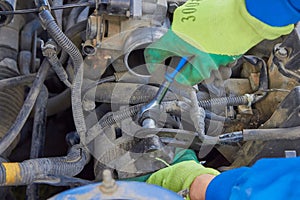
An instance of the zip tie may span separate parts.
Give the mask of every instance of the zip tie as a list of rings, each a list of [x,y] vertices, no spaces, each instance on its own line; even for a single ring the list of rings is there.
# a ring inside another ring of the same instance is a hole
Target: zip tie
[[[254,94],[247,94],[243,95],[245,96],[248,102],[247,106],[250,107],[251,107],[252,104],[255,99],[254,98]]]

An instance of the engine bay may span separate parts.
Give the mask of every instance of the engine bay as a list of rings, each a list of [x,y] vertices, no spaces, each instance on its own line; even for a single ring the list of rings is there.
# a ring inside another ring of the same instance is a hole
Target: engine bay
[[[264,40],[234,62],[211,72],[211,77],[192,87],[182,85],[176,82],[172,84],[160,104],[141,117],[140,113],[142,108],[154,99],[164,80],[164,74],[174,68],[179,61],[178,57],[166,60],[159,69],[150,74],[147,69],[143,53],[146,47],[161,38],[171,26],[174,10],[186,1],[182,0],[41,0],[30,1],[0,0],[0,164],[0,199],[6,199],[44,199],[75,186],[86,185],[103,180],[103,170],[110,169],[114,179],[128,180],[152,173],[174,162],[178,150],[189,149],[195,151],[202,165],[224,171],[243,166],[249,166],[259,159],[267,157],[293,157],[299,154],[300,130],[300,69],[298,65],[300,60],[300,26],[296,25],[292,33],[272,41]],[[13,172],[8,173],[8,169],[19,172],[19,177]]]

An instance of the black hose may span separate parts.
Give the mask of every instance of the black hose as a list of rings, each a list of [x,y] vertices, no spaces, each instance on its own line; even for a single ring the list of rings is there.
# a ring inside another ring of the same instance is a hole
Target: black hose
[[[30,157],[31,159],[36,158],[42,157],[43,155],[43,149],[45,140],[46,130],[46,119],[47,113],[46,115],[47,110],[46,110],[48,98],[48,91],[47,89],[44,85],[39,95],[36,102],[35,109],[33,129],[32,133],[31,148]]]
[[[8,88],[12,88],[18,86],[24,85],[32,83],[35,79],[36,78],[36,74],[30,74],[28,75],[23,75],[15,77],[4,79],[0,80],[0,90],[6,89]]]
[[[112,82],[116,80],[115,76],[109,76],[107,77],[106,77],[95,82],[94,82],[86,87],[82,93],[83,93],[83,100],[85,100],[87,95],[88,95],[88,92],[92,89],[96,88],[97,86],[107,82]]]
[[[262,141],[275,140],[293,140],[300,139],[300,128],[299,126],[297,127],[284,128],[264,129],[247,129],[243,130],[243,141],[251,141],[258,140]]]
[[[43,83],[46,78],[47,73],[49,69],[50,65],[48,61],[44,60],[37,74],[35,81],[34,81],[32,86],[20,111],[14,123],[10,128],[8,131],[0,141],[0,155],[2,155],[5,151],[12,143],[19,134],[27,119],[28,118],[37,98],[41,89],[43,85]]]
[[[157,87],[148,85],[131,83],[104,83],[98,86],[97,87],[96,92],[94,96],[96,102],[110,103],[125,104],[129,104],[133,105],[136,104],[145,103],[152,100],[156,94],[159,88]],[[167,91],[166,97],[165,95],[164,101],[172,101],[177,99],[176,95],[174,93],[168,92]],[[87,96],[88,99],[92,98]]]
[[[300,128],[299,126],[297,127],[282,128],[266,129],[243,129],[245,130],[229,133],[223,134],[219,136],[220,140],[220,144],[235,145],[239,142],[248,141],[260,141],[281,140],[295,140],[300,139]]]
[[[41,24],[40,24],[38,19],[33,19],[33,20],[26,24],[23,28],[21,32],[21,37],[20,50],[22,51],[27,50],[25,51],[30,51],[32,50],[33,36],[34,35],[33,33],[38,30],[42,30]]]
[[[20,163],[0,163],[0,186],[19,185],[27,185],[33,183],[38,180],[47,178],[47,175],[53,175],[74,176],[81,172],[84,167],[89,160],[89,154],[87,149],[81,146],[77,145],[71,148],[67,156],[62,157],[44,158],[40,158],[27,160]]]
[[[32,72],[29,71],[31,71],[31,67],[32,57],[33,57],[31,52],[26,50],[22,51],[19,52],[18,63],[19,69],[21,74],[28,75]]]
[[[82,11],[83,9],[84,11],[85,7],[75,7],[77,8],[73,8],[68,16],[66,27],[65,29],[67,30],[71,28],[76,22],[77,19],[79,15]],[[83,3],[89,1],[87,0],[80,0],[76,3]]]
[[[47,117],[46,111],[48,96],[48,91],[47,89],[44,85],[37,99],[35,107],[34,121],[32,134],[31,143],[30,159],[39,158],[43,156],[44,147],[46,132],[46,115]],[[35,183],[31,185],[27,186],[26,195],[28,199],[37,199],[38,195],[38,187]]]
[[[64,51],[66,51],[70,56],[74,65],[75,77],[72,88],[72,108],[75,126],[77,131],[80,136],[82,142],[84,143],[85,138],[86,128],[82,106],[81,95],[81,90],[83,78],[83,59],[81,54],[79,50],[61,30],[56,23],[54,19],[49,10],[42,10],[39,14],[41,20],[48,31],[48,33],[52,36],[56,43],[60,45]],[[45,1],[40,0],[39,2],[42,6]]]
[[[47,116],[52,116],[60,112],[64,111],[71,106],[71,92],[70,88],[68,88],[59,94],[55,96],[50,98],[48,101],[47,112]]]
[[[63,24],[62,26],[63,22],[63,10],[55,10],[54,13],[55,18],[59,27],[62,28]],[[53,0],[52,3],[52,7],[59,6],[63,6],[63,0]]]

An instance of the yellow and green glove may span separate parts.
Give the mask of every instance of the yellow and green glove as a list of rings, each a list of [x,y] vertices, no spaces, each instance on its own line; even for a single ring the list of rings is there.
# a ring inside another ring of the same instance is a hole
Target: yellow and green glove
[[[228,64],[239,57],[252,47],[265,39],[275,39],[282,35],[288,34],[292,31],[294,26],[290,25],[281,27],[273,27],[262,22],[249,14],[245,5],[245,0],[188,0],[186,3],[175,10],[172,27],[165,35],[156,42],[147,47],[145,51],[145,58],[149,72],[155,71],[157,64],[162,62],[166,59],[173,56],[185,57],[194,56],[177,77],[175,80],[186,85],[193,85],[202,81],[210,77],[210,72],[214,69],[218,69],[219,66]]]
[[[208,174],[217,175],[220,173],[216,170],[211,168],[206,168],[204,167],[200,164],[195,161],[185,161],[181,162],[166,168],[160,170],[151,175],[146,182],[150,184],[153,184],[158,185],[164,188],[177,192],[187,189],[189,189],[192,183],[196,177],[201,175],[204,174]],[[189,199],[189,197],[186,198]]]

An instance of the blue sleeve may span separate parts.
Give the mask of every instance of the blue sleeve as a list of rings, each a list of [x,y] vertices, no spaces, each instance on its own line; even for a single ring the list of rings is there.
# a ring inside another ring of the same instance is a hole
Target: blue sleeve
[[[300,157],[295,158],[284,158],[262,159],[257,162],[250,168],[245,167],[227,171],[215,177],[209,185],[206,192],[206,200],[223,200],[228,199],[232,200],[249,199],[263,200],[267,199],[278,200],[286,199],[293,200],[298,200],[300,196],[300,192],[299,188],[300,182]]]
[[[300,21],[300,1],[298,0],[245,0],[246,6],[247,9],[250,14],[261,21],[269,25],[274,26],[285,26],[291,24],[293,24],[299,21]]]

